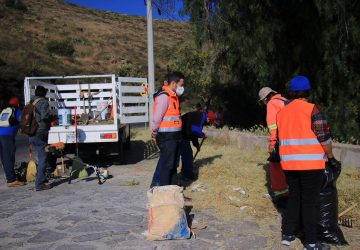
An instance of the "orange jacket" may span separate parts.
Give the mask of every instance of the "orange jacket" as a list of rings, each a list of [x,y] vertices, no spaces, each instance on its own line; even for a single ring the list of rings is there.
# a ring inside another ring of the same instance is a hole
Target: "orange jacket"
[[[282,94],[277,94],[273,96],[267,104],[267,114],[266,118],[267,124],[270,134],[269,140],[272,145],[275,145],[277,140],[277,132],[276,117],[278,113],[285,105],[285,101],[287,101],[288,100],[280,95]]]
[[[169,103],[168,108],[163,117],[159,127],[158,132],[177,132],[181,131],[182,127],[182,123],[180,113],[180,106],[178,96],[174,92],[170,90],[168,86],[163,86],[161,90],[165,91],[168,96],[169,100]],[[153,111],[154,109],[154,114],[156,111],[156,103],[155,101]]]
[[[320,170],[325,168],[325,153],[323,149],[311,127],[311,116],[314,105],[303,100],[295,99],[278,113],[277,117],[277,121],[279,145],[279,149],[281,166],[283,170]]]

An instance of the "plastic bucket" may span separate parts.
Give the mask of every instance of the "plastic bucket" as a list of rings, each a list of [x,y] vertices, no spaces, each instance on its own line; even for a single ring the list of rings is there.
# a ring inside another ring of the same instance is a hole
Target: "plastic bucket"
[[[59,126],[67,126],[71,125],[71,110],[69,109],[58,109]]]
[[[108,111],[108,107],[109,105],[107,101],[98,101],[97,104],[97,110],[100,114],[100,116],[98,116],[102,119],[100,120],[105,120],[107,117]]]

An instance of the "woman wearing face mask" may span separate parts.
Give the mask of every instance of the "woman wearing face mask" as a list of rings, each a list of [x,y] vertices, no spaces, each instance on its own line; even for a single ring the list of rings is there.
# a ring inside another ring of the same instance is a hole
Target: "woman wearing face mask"
[[[156,93],[153,110],[154,110],[154,114],[152,122],[151,122],[152,136],[156,140],[160,150],[160,157],[158,167],[154,174],[155,180],[153,180],[152,186],[159,185],[159,186],[168,185],[178,185],[176,168],[179,148],[182,137],[182,124],[180,114],[180,107],[178,95],[182,94],[184,91],[184,78],[183,73],[175,72],[168,75],[168,85],[162,87],[162,91]],[[156,177],[157,173],[159,177]]]

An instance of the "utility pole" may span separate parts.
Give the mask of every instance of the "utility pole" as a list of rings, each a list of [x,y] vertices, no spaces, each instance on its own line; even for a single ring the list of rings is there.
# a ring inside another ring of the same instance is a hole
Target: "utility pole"
[[[153,34],[153,30],[152,9],[152,0],[146,0],[147,14],[147,37],[148,59],[148,79],[149,91],[148,95],[149,101],[149,124],[150,124],[153,118],[153,96],[155,89],[154,84],[155,86],[154,67],[154,53]]]

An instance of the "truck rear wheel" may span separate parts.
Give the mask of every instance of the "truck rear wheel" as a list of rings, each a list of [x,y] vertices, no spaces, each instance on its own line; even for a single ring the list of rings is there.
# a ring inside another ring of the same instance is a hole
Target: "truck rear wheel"
[[[115,158],[114,164],[118,164],[120,165],[124,163],[125,162],[124,155],[124,143],[122,141],[118,141],[116,146],[117,148],[117,154]]]
[[[125,133],[126,137],[126,139],[124,147],[125,150],[129,150],[131,147],[131,135],[130,124],[129,124],[127,129],[127,133]]]

